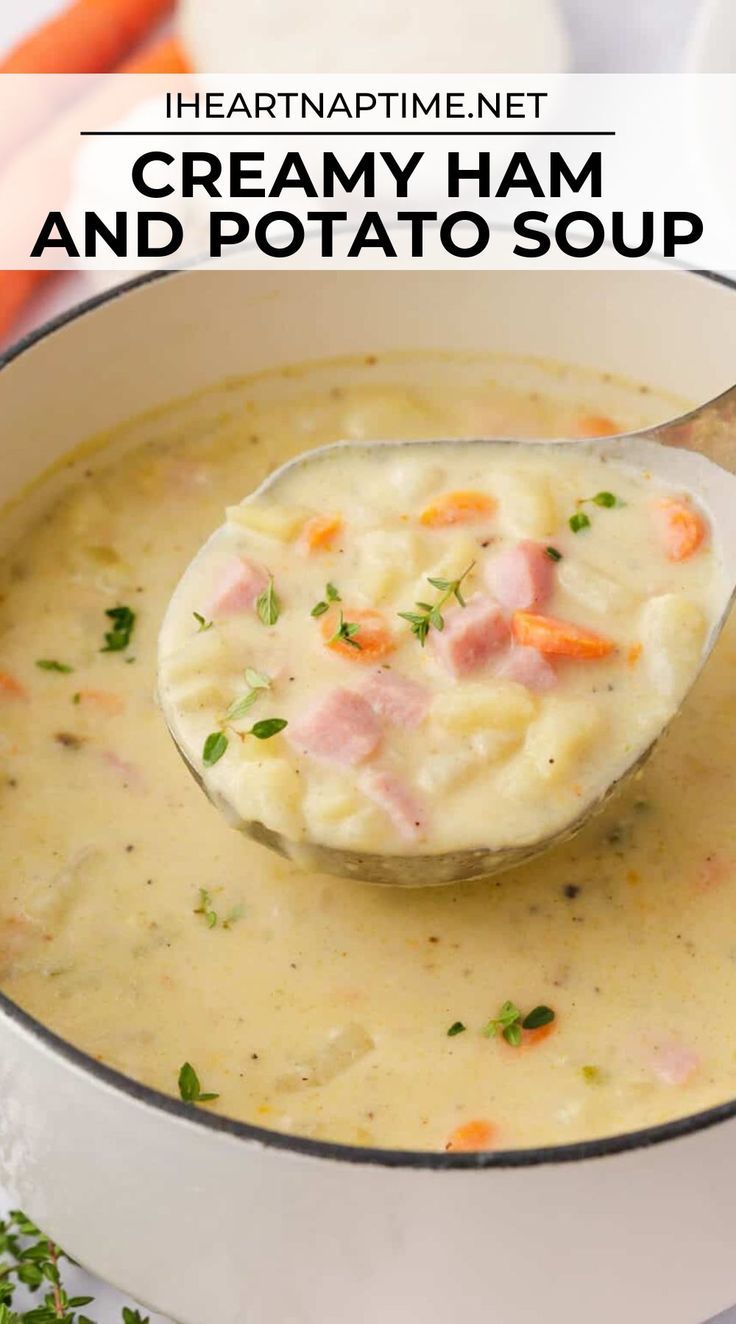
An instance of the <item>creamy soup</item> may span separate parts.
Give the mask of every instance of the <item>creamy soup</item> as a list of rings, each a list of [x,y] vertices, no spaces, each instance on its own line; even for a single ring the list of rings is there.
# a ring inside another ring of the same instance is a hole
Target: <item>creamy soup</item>
[[[423,891],[380,888],[305,873],[229,828],[180,762],[155,700],[156,641],[170,596],[188,563],[235,496],[252,490],[289,455],[340,438],[601,433],[672,415],[677,405],[620,383],[575,372],[496,362],[404,359],[320,366],[233,385],[134,426],[79,456],[69,469],[27,498],[28,524],[5,555],[0,586],[0,833],[5,846],[0,896],[0,984],[7,995],[92,1057],[159,1089],[183,1093],[219,1096],[198,1106],[283,1131],[365,1145],[442,1149],[562,1143],[656,1123],[724,1100],[736,1093],[736,1057],[730,1025],[736,1000],[733,688],[736,630],[729,624],[684,710],[646,768],[577,838],[535,862],[491,881]],[[627,513],[593,506],[596,524]]]
[[[331,447],[283,471],[263,491],[230,508],[226,525],[207,542],[176,591],[161,634],[160,692],[178,744],[205,780],[212,797],[294,844],[306,841],[366,853],[403,855],[523,847],[566,829],[649,746],[693,679],[721,596],[719,567],[705,519],[691,499],[662,488],[650,473],[613,460],[598,442],[572,449],[486,442]]]

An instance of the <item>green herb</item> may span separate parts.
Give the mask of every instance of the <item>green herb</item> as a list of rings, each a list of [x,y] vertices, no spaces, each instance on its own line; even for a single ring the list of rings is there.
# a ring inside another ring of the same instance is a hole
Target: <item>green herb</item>
[[[590,499],[593,503],[600,507],[607,508],[613,508],[621,506],[623,504],[613,493],[606,491],[601,491]]]
[[[67,664],[54,660],[41,659],[36,661],[36,666],[40,669],[50,672],[55,672],[63,674],[69,674],[73,672],[74,668]]]
[[[581,1069],[581,1075],[586,1083],[592,1085],[598,1085],[604,1083],[606,1078],[605,1072],[597,1066],[593,1065],[584,1065]]]
[[[591,522],[586,512],[578,511],[569,518],[569,526],[573,533],[577,533],[591,526]]]
[[[226,711],[224,719],[226,722],[239,720],[247,713],[259,697],[259,692],[270,688],[271,682],[270,677],[251,668],[247,668],[245,672],[245,678],[250,688],[246,694],[236,699],[231,703]]]
[[[128,606],[120,606],[105,610],[105,614],[113,623],[113,628],[105,634],[105,646],[100,650],[104,652],[114,652],[123,651],[128,647],[135,624],[136,615]]]
[[[70,1296],[63,1285],[61,1264],[70,1258],[20,1211],[11,1211],[6,1220],[0,1220],[0,1324],[95,1324],[81,1309],[95,1300],[90,1296]],[[41,1303],[28,1310],[12,1309],[15,1295],[19,1288],[34,1295],[42,1286],[47,1288]],[[150,1318],[132,1307],[122,1307],[122,1324],[150,1324]]]
[[[514,1002],[508,1001],[502,1005],[497,1017],[490,1020],[482,1032],[487,1037],[495,1037],[499,1032],[510,1046],[519,1046],[522,1041],[522,1031],[537,1029],[555,1020],[555,1012],[543,1005],[538,1006],[524,1016]]]
[[[471,562],[464,572],[455,580],[427,577],[430,584],[441,592],[441,596],[435,604],[419,601],[414,604],[419,608],[419,612],[398,612],[399,617],[407,621],[411,627],[411,631],[419,641],[423,648],[431,627],[441,632],[444,628],[444,619],[442,615],[442,609],[453,596],[462,608],[467,605],[460,589],[463,581],[474,567],[475,562]]]
[[[210,733],[205,740],[203,750],[203,762],[206,767],[210,767],[217,763],[225,753],[228,747],[228,739],[222,731]]]
[[[195,1070],[189,1062],[185,1062],[180,1069],[178,1077],[178,1084],[181,1101],[191,1103],[199,1103],[211,1101],[220,1097],[218,1093],[202,1092],[199,1079]]]
[[[338,628],[329,641],[330,644],[343,640],[342,641],[359,650],[361,649],[361,645],[354,636],[358,634],[360,627],[359,623],[346,622],[341,609],[339,616],[339,623]]]
[[[558,549],[552,546],[546,546],[545,551],[548,558],[555,562],[559,562],[563,558]]]
[[[78,705],[81,703],[81,692],[76,692],[72,697],[73,704]]]
[[[262,623],[267,626],[272,626],[278,621],[281,609],[281,603],[275,590],[273,576],[271,576],[267,586],[258,597],[256,603],[257,614]]]
[[[247,683],[252,690],[269,689],[271,684],[271,678],[264,673],[261,673],[251,668],[246,668],[245,673],[245,678]]]
[[[275,718],[259,720],[252,726],[247,734],[253,735],[260,740],[267,740],[285,729],[288,724],[287,719]]]
[[[199,888],[200,905],[194,909],[194,915],[202,915],[205,919],[208,928],[212,928],[216,926],[217,922],[217,915],[212,906],[210,895],[206,889]]]
[[[451,1025],[447,1031],[447,1037],[453,1037],[465,1031],[467,1027],[460,1021],[456,1021]]]
[[[212,628],[214,622],[211,620],[207,621],[203,615],[195,611],[193,612],[193,616],[198,625],[198,632],[204,632]]]
[[[242,918],[245,912],[243,905],[236,905],[221,922],[221,927],[226,930],[230,929],[232,926]]]
[[[340,595],[334,584],[327,582],[325,592],[325,598],[316,603],[309,614],[315,618],[319,617],[326,613],[329,609],[330,604],[341,601]]]

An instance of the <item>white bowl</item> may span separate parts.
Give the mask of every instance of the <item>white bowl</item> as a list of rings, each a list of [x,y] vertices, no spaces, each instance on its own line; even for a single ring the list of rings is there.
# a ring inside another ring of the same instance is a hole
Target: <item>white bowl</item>
[[[367,1150],[290,1137],[197,1111],[123,1077],[71,1047],[0,996],[0,1180],[20,1205],[87,1267],[186,1324],[455,1324],[645,1324],[692,1324],[728,1306],[736,1296],[736,1102],[642,1132],[555,1148],[465,1155]],[[4,445],[0,499],[8,497],[84,436],[227,376],[318,357],[405,348],[492,351],[542,355],[634,376],[662,389],[704,400],[732,383],[736,334],[736,285],[688,273],[289,273],[198,272],[142,280],[54,324],[9,353],[0,376]]]

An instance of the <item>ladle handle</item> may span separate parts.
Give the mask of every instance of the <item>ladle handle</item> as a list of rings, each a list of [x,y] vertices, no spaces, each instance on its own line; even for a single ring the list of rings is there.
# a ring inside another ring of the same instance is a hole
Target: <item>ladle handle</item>
[[[676,419],[651,429],[647,429],[647,434],[660,443],[667,445],[687,447],[706,456],[730,472],[736,473],[736,384],[711,401]]]

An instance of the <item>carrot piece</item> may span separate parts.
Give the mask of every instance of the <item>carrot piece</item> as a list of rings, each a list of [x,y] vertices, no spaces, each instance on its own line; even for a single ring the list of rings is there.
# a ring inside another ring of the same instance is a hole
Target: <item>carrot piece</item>
[[[474,1119],[458,1126],[451,1133],[445,1146],[446,1150],[452,1152],[469,1152],[485,1150],[492,1148],[497,1135],[498,1129],[494,1123],[484,1119]]]
[[[516,611],[512,618],[512,630],[514,637],[519,644],[533,647],[543,654],[569,657],[584,660],[592,660],[607,657],[616,647],[612,640],[571,623],[554,618],[525,611]]]
[[[602,415],[588,414],[583,414],[576,420],[575,435],[586,438],[592,438],[616,435],[620,432],[620,428],[611,418]]]
[[[470,490],[461,490],[447,493],[439,497],[422,511],[419,522],[428,527],[440,528],[459,524],[477,522],[490,516],[496,508],[496,501],[486,493]]]
[[[655,520],[660,539],[666,555],[671,561],[680,562],[689,558],[697,551],[705,539],[707,528],[705,520],[693,506],[685,499],[661,498],[654,503]]]
[[[300,539],[304,548],[310,552],[329,550],[336,538],[343,530],[343,521],[337,516],[326,516],[316,515],[308,520],[303,527]]]
[[[110,71],[174,8],[174,0],[72,0],[59,15],[47,21],[14,47],[0,64],[0,73],[94,73]]]
[[[53,271],[39,270],[2,270],[0,274],[0,338],[4,337],[10,330],[25,305],[41,284],[49,277],[54,275]]]
[[[100,711],[110,716],[119,715],[124,711],[125,705],[124,700],[118,695],[110,691],[93,689],[79,690],[75,700],[81,705],[87,705],[95,707]]]
[[[360,627],[350,640],[343,637],[335,638],[340,624],[340,612],[335,608],[321,618],[321,633],[326,646],[348,660],[372,664],[392,651],[395,645],[390,631],[381,613],[372,609],[343,608],[342,620],[347,624],[356,624]]]
[[[557,1017],[554,1021],[530,1030],[522,1030],[522,1048],[526,1046],[532,1047],[544,1041],[555,1031],[557,1024]]]
[[[12,698],[27,698],[27,691],[20,681],[9,673],[0,671],[0,697],[4,696]]]
[[[635,643],[628,648],[627,655],[627,663],[630,667],[634,667],[639,661],[642,655],[643,649],[643,645],[640,643]]]
[[[156,41],[148,46],[118,67],[117,72],[132,74],[185,74],[193,72],[192,66],[187,53],[180,41],[175,36]]]

